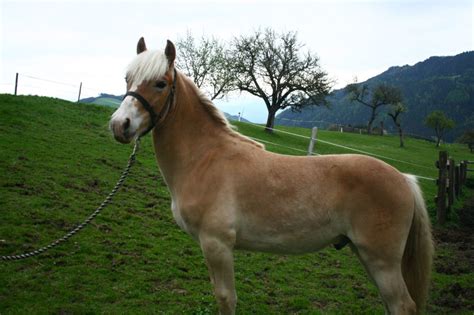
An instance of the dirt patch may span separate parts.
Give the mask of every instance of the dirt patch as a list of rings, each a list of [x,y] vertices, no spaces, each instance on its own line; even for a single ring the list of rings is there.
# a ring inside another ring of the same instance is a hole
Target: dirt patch
[[[437,229],[432,232],[436,243],[436,256],[434,260],[434,270],[438,273],[453,276],[453,282],[437,289],[434,283],[435,295],[437,297],[432,302],[445,311],[474,310],[474,289],[473,284],[455,280],[457,275],[470,274],[474,273],[474,198],[471,198],[459,212],[461,228],[447,228]]]
[[[437,255],[434,266],[436,271],[440,273],[452,275],[457,274],[462,274],[474,272],[474,235],[473,231],[474,225],[474,196],[466,201],[464,207],[459,211],[460,219],[460,228],[440,228],[433,231],[433,235],[436,243],[437,251]]]
[[[471,230],[465,229],[461,229],[457,230],[453,229],[442,229],[433,231],[437,249],[437,256],[435,260],[434,265],[436,272],[450,275],[470,273],[474,271],[474,235]]]
[[[464,288],[458,283],[456,282],[441,290],[440,291],[440,297],[434,303],[440,306],[454,310],[474,310],[474,306],[471,301],[474,301],[474,288]]]

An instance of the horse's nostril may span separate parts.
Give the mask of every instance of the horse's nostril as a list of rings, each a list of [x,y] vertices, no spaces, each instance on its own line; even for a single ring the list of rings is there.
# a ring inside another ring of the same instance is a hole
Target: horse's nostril
[[[128,130],[128,129],[130,126],[130,119],[128,118],[126,118],[125,122],[123,124],[123,129],[124,131]]]

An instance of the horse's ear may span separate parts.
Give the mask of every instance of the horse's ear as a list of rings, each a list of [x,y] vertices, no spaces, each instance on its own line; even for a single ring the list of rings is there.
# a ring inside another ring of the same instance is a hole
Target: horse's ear
[[[141,37],[138,42],[137,47],[137,54],[143,53],[142,52],[147,50],[144,38],[142,37]]]
[[[175,59],[176,54],[176,50],[174,44],[169,40],[167,40],[167,45],[165,49],[165,54],[168,60],[169,64],[169,65],[173,64],[173,63]]]

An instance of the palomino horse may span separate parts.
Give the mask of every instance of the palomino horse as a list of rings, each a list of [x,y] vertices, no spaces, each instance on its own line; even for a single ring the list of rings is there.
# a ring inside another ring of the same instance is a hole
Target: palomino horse
[[[110,126],[116,140],[126,143],[152,130],[157,162],[171,194],[173,216],[179,226],[199,242],[207,264],[221,314],[234,314],[237,300],[234,281],[233,249],[295,254],[316,251],[329,245],[349,243],[378,288],[387,312],[391,314],[411,314],[421,312],[427,299],[433,252],[430,223],[423,198],[415,177],[403,174],[380,160],[360,155],[330,155],[314,157],[300,157],[281,155],[266,151],[262,145],[234,131],[224,117],[187,77],[174,69],[175,46],[168,40],[165,51],[148,51],[142,37],[137,44],[137,55],[128,67],[126,77],[128,91],[120,106],[112,116]]]

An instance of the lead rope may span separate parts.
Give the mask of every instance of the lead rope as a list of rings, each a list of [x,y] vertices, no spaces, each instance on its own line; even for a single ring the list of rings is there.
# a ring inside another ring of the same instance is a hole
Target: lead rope
[[[81,223],[62,237],[56,240],[48,245],[33,251],[17,255],[0,256],[0,261],[5,261],[20,260],[35,256],[45,252],[50,249],[55,247],[60,244],[66,241],[81,230],[95,218],[111,201],[121,186],[128,175],[131,167],[136,159],[136,154],[139,148],[140,138],[137,138],[132,152],[129,158],[127,165],[123,171],[118,181],[113,189],[105,199],[94,212]]]

